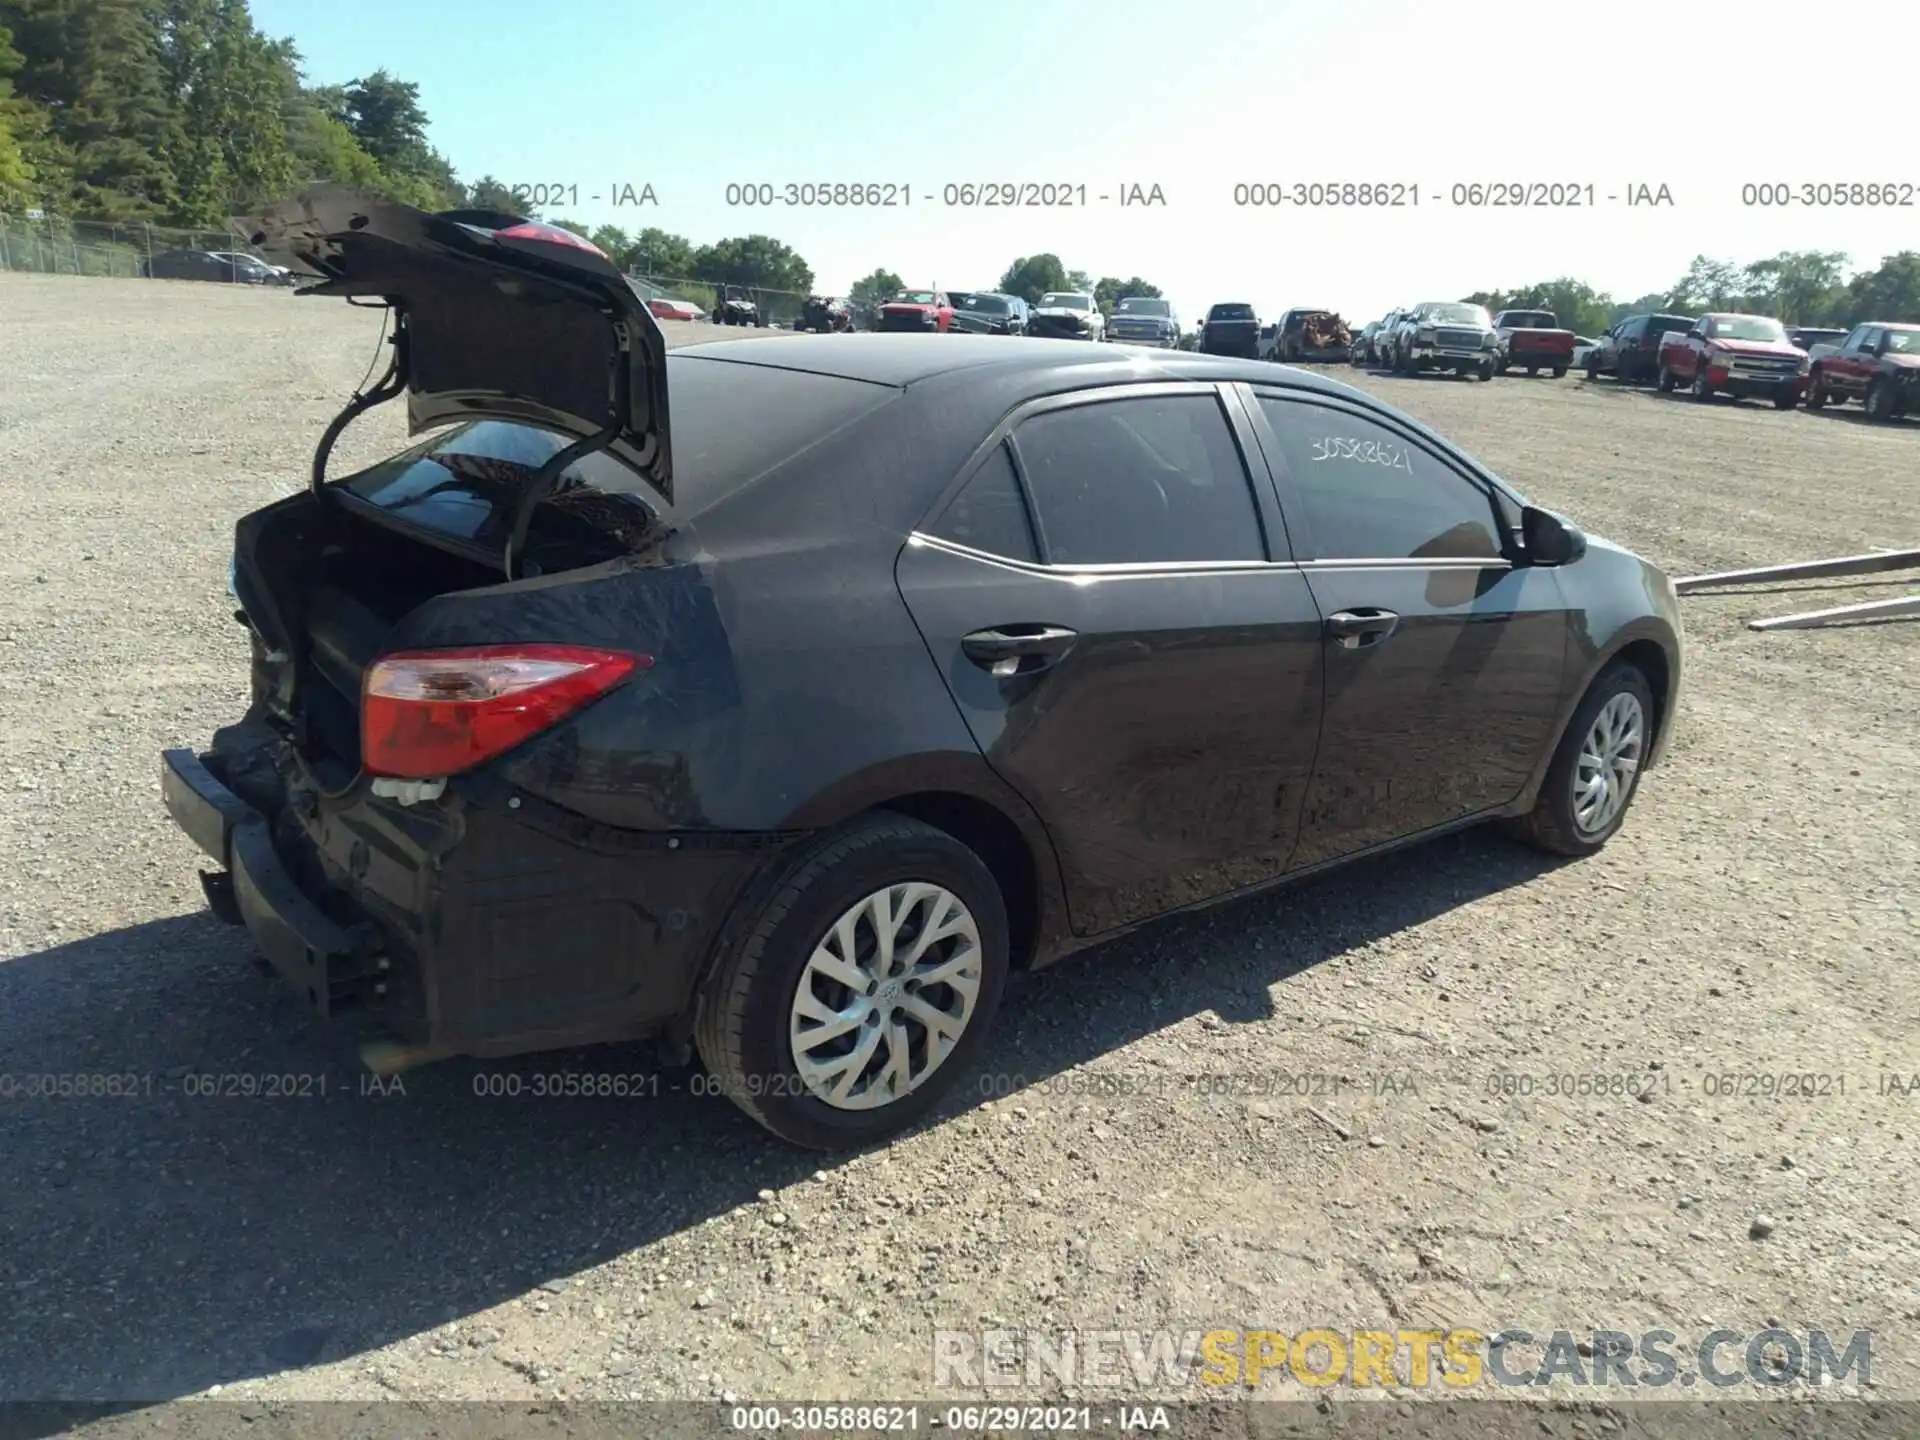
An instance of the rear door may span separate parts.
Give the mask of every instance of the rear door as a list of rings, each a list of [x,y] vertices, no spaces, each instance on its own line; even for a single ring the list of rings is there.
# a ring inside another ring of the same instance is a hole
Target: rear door
[[[1294,863],[1312,865],[1461,819],[1515,799],[1554,736],[1572,616],[1554,569],[1514,567],[1506,534],[1518,518],[1469,467],[1384,413],[1346,400],[1256,388],[1250,405],[1282,499],[1290,536],[1326,625],[1323,653],[1327,669],[1325,721]]]
[[[900,556],[898,583],[954,698],[988,761],[1042,815],[1061,858],[1075,931],[1092,934],[1273,878],[1288,866],[1317,746],[1322,698],[1321,620],[1303,574],[1293,565],[1271,487],[1249,482],[1259,452],[1237,397],[1204,384],[1114,386],[1035,403],[1002,426]]]

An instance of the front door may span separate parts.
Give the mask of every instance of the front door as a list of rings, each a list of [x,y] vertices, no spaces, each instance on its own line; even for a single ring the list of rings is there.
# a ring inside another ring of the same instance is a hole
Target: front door
[[[1322,738],[1294,864],[1311,865],[1439,826],[1513,801],[1554,739],[1572,617],[1553,569],[1514,567],[1501,540],[1507,523],[1486,483],[1384,414],[1330,398],[1258,392],[1254,404],[1295,549],[1325,622],[1326,699]]]
[[[902,592],[983,754],[1043,817],[1062,863],[1074,930],[1094,934],[1276,877],[1289,865],[1317,746],[1322,694],[1321,623],[1304,575],[1291,565],[1271,490],[1251,485],[1245,457],[1255,446],[1238,402],[1205,385],[1115,386],[1041,404],[984,455],[954,499],[903,551],[897,573]]]

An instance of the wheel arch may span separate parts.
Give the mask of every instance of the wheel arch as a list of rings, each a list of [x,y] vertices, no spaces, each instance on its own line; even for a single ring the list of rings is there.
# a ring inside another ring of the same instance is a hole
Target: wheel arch
[[[1607,643],[1587,656],[1576,679],[1564,695],[1561,712],[1552,731],[1553,741],[1539,758],[1526,786],[1512,808],[1512,813],[1524,813],[1533,807],[1569,723],[1601,674],[1613,663],[1623,660],[1642,672],[1654,697],[1655,713],[1653,720],[1654,742],[1648,747],[1648,768],[1663,760],[1670,737],[1681,667],[1678,635],[1663,621],[1650,615],[1619,630]]]

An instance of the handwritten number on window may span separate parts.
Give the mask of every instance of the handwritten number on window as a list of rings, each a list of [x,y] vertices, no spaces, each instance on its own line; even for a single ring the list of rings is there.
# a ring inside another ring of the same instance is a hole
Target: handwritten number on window
[[[1333,460],[1349,460],[1413,473],[1407,446],[1379,440],[1337,436],[1327,436],[1313,439],[1311,458],[1315,463]]]

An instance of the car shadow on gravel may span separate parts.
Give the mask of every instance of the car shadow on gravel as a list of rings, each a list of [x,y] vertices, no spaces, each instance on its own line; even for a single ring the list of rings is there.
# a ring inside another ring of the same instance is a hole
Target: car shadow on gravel
[[[409,1073],[387,1094],[360,1069],[349,1034],[308,1017],[292,995],[256,969],[245,934],[193,913],[78,940],[0,964],[0,1216],[0,1399],[157,1401],[381,1348],[546,1286],[562,1306],[570,1276],[841,1162],[782,1146],[701,1085],[699,1070],[660,1071],[637,1045],[492,1063],[456,1061]],[[1363,863],[1282,892],[1168,920],[1016,982],[977,1074],[965,1077],[932,1126],[1008,1090],[998,1076],[1032,1084],[1209,1010],[1229,1024],[1271,1015],[1277,984],[1329,958],[1538,876],[1557,862],[1494,834],[1476,830]],[[626,1077],[626,1098],[515,1099],[486,1093],[561,1071]],[[40,1098],[26,1092],[64,1075],[80,1093]]]

